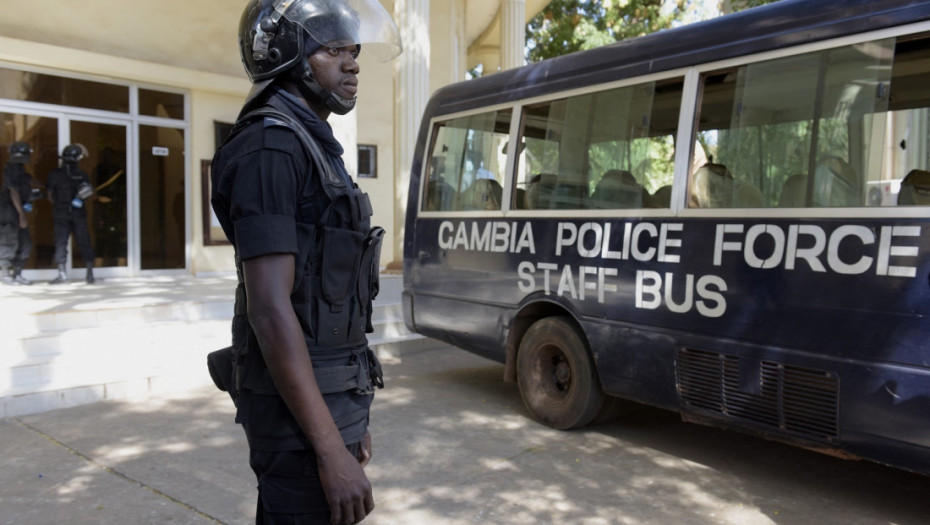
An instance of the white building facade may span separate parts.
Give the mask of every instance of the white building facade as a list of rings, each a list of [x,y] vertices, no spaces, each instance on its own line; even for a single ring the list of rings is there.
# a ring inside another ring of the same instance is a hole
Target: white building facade
[[[0,163],[5,164],[12,141],[27,141],[35,152],[27,169],[41,188],[65,144],[83,143],[91,153],[81,164],[98,191],[87,207],[98,277],[178,273],[207,274],[233,271],[233,255],[209,210],[208,164],[219,141],[236,117],[249,86],[239,58],[236,30],[245,1],[117,0],[48,1],[5,0],[0,6]],[[548,4],[548,0],[381,0],[400,27],[405,50],[401,57],[385,65],[360,58],[360,99],[356,111],[330,120],[346,150],[346,163],[363,189],[372,195],[376,222],[388,231],[381,263],[394,267],[400,263],[409,168],[421,114],[432,91],[465,78],[466,70],[481,63],[485,72],[522,66],[525,23]],[[25,268],[26,278],[41,280],[54,277],[51,206],[47,200],[39,199],[29,217],[35,247]],[[85,266],[84,255],[71,250],[68,266],[80,270]]]

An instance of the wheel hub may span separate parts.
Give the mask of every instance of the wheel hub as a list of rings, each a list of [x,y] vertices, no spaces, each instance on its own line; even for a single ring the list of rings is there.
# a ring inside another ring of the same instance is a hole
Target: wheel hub
[[[568,364],[564,361],[561,361],[556,364],[555,371],[555,378],[557,382],[560,386],[566,386],[571,380],[571,370]]]

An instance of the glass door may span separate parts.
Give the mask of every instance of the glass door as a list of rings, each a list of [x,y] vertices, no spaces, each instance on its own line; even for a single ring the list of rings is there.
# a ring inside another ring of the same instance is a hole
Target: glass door
[[[140,270],[185,269],[187,256],[186,248],[185,133],[183,129],[139,124],[139,218]]]
[[[34,150],[31,162],[24,167],[33,178],[33,187],[44,192],[49,173],[59,166],[61,150],[69,144],[83,144],[89,153],[79,163],[79,168],[87,173],[95,194],[85,200],[95,273],[98,278],[136,275],[141,271],[185,270],[187,263],[187,193],[185,163],[186,136],[184,128],[138,124],[134,135],[132,122],[115,119],[81,117],[62,112],[30,112],[17,108],[0,107],[0,169],[9,161],[9,145],[15,141],[27,142]],[[28,216],[32,247],[26,252],[23,276],[40,282],[56,276],[54,224],[51,202],[44,195],[38,195]],[[87,261],[72,237],[67,243],[68,253],[66,265],[73,280],[82,277]]]
[[[94,253],[93,265],[97,268],[118,269],[102,272],[111,275],[127,274],[129,270],[129,176],[127,172],[128,125],[71,120],[69,124],[70,143],[80,143],[88,149],[88,156],[80,162],[79,167],[88,174],[90,182],[94,188],[94,195],[85,201],[87,209],[87,224]],[[69,257],[70,267],[83,268],[86,264],[72,236]]]
[[[70,119],[61,113],[37,114],[0,111],[0,165],[6,166],[9,157],[8,146],[15,141],[27,142],[33,149],[32,161],[24,167],[32,177],[34,192],[28,217],[31,246],[25,253],[24,274],[27,278],[41,280],[53,275],[50,271],[57,267],[54,261],[55,246],[52,207],[45,191],[49,173],[60,166],[60,152],[68,144],[80,143],[87,148],[88,154],[77,166],[88,174],[90,182],[95,188],[95,194],[86,200],[87,224],[94,253],[93,264],[96,268],[123,268],[123,271],[102,271],[101,276],[128,273],[128,261],[127,150],[129,127],[127,123],[82,121]],[[66,267],[71,268],[84,268],[87,263],[72,238],[67,244],[68,252]]]

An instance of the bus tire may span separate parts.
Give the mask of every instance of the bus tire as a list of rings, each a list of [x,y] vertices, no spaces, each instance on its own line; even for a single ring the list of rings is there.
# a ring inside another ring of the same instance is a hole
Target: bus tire
[[[517,381],[524,404],[534,419],[555,429],[566,430],[581,427],[590,423],[600,412],[605,400],[583,334],[567,317],[548,317],[535,322],[525,334],[519,346],[517,357]]]

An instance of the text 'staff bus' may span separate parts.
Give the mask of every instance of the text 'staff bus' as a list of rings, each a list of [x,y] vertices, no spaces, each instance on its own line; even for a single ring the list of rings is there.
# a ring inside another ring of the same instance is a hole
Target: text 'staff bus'
[[[783,2],[446,87],[434,95],[425,111],[412,170],[404,249],[405,317],[411,329],[506,364],[505,379],[516,380],[530,415],[556,428],[573,428],[615,415],[629,400],[676,410],[689,420],[747,430],[814,448],[842,452],[930,474],[930,161],[930,2],[876,1]]]

